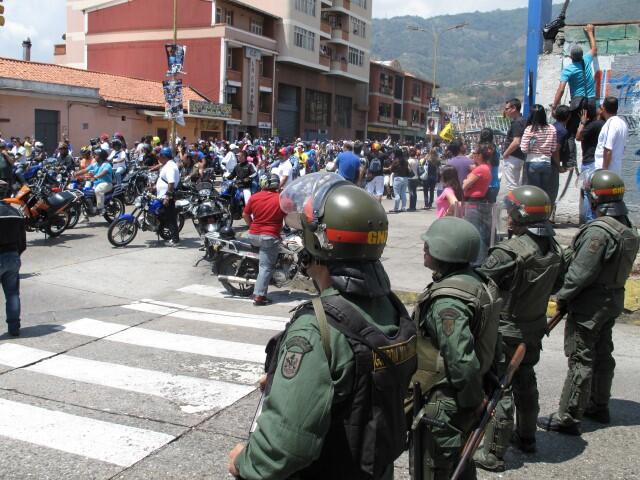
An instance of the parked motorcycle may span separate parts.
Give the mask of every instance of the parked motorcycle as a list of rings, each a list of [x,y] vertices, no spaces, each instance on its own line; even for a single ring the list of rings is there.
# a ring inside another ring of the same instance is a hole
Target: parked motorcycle
[[[161,221],[161,214],[164,207],[162,201],[150,193],[146,192],[137,198],[134,203],[135,209],[131,214],[120,214],[110,225],[107,233],[107,237],[110,243],[116,247],[124,247],[133,241],[139,230],[156,232],[158,236],[164,240],[171,240],[171,234],[170,229]]]
[[[25,217],[27,231],[41,231],[51,237],[56,237],[63,233],[67,227],[68,219],[68,208],[77,197],[76,193],[69,191],[64,191],[56,193],[52,193],[50,188],[47,184],[47,174],[41,170],[37,174],[37,180],[33,186],[25,185],[21,186],[15,197],[3,199],[5,202],[11,204],[20,209]]]
[[[206,233],[206,237],[210,243],[214,254],[212,265],[212,271],[226,290],[233,295],[247,297],[253,294],[259,267],[259,248],[252,245],[247,239],[235,237],[232,229],[227,228],[220,232]],[[270,284],[278,287],[282,287],[292,282],[296,276],[302,275],[299,263],[299,254],[304,248],[301,235],[294,231],[289,233],[283,233],[275,269]]]
[[[133,164],[133,165],[124,178],[122,183],[124,191],[124,200],[127,205],[132,205],[137,197],[143,194],[147,188],[148,182],[148,170],[145,168],[137,164]]]
[[[83,180],[75,178],[69,184],[70,191],[79,190],[83,195],[80,199],[71,206],[69,210],[69,224],[75,226],[82,214],[87,218],[93,217],[98,215],[95,193],[91,180]],[[103,217],[109,224],[121,215],[125,213],[124,194],[124,188],[120,185],[114,185],[112,190],[105,195]]]
[[[221,200],[225,205],[230,215],[233,220],[238,220],[243,217],[241,216],[245,206],[243,192],[234,181],[225,179],[221,182],[220,190],[220,194],[219,196]]]

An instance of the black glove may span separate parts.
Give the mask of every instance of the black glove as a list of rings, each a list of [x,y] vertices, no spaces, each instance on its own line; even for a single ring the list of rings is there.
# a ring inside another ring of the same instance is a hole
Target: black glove
[[[556,302],[556,309],[557,311],[562,313],[563,315],[567,313],[568,309],[568,306],[566,300],[561,299],[557,299]]]

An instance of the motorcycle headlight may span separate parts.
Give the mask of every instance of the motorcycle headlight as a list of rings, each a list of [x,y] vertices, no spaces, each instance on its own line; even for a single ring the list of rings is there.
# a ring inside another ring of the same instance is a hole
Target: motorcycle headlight
[[[137,208],[141,207],[142,203],[142,196],[138,196],[135,200],[134,202],[134,206]]]
[[[59,174],[56,176],[56,180],[58,183],[62,182],[62,178],[63,179],[61,174]]]
[[[207,232],[214,233],[214,232],[217,233],[217,225],[213,223],[209,223],[206,228]]]

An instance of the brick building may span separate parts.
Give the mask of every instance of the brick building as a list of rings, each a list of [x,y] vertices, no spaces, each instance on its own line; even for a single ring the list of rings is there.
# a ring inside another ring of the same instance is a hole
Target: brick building
[[[370,69],[368,126],[367,137],[373,139],[383,139],[390,135],[393,140],[414,141],[424,138],[429,116],[428,112],[434,84],[403,70],[398,60],[391,61],[372,61]]]
[[[187,47],[184,82],[212,101],[233,105],[231,118],[214,126],[216,131],[228,138],[235,138],[246,132],[256,135],[276,134],[284,138],[303,137],[309,139],[365,137],[367,113],[372,0],[180,0],[177,18],[178,42]],[[167,65],[163,46],[173,40],[173,0],[67,0],[67,29],[65,44],[55,46],[55,61],[59,64],[154,80],[163,80]]]

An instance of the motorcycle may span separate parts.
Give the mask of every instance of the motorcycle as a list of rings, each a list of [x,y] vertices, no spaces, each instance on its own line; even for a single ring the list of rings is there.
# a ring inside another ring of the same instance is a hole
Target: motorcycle
[[[56,237],[63,233],[67,227],[68,219],[68,207],[77,199],[77,193],[70,191],[62,191],[54,194],[47,184],[48,176],[44,171],[40,170],[37,174],[37,180],[33,186],[25,185],[21,186],[15,197],[7,198],[3,200],[21,210],[26,220],[26,229],[31,232],[38,230],[51,237]]]
[[[247,239],[230,237],[223,239],[220,232],[212,232],[205,235],[211,245],[213,253],[212,271],[226,290],[234,296],[248,297],[252,295],[255,287],[259,265],[259,248],[250,243]],[[283,233],[277,260],[270,284],[278,287],[282,287],[290,283],[298,276],[302,276],[299,260],[299,255],[304,248],[301,235],[297,232],[293,231],[287,233]]]
[[[238,187],[236,183],[232,180],[224,179],[221,184],[219,197],[224,204],[230,215],[233,220],[238,220],[242,218],[242,214],[245,206],[244,197],[242,189]]]
[[[148,173],[147,169],[136,164],[127,172],[127,173],[123,180],[122,184],[124,189],[124,200],[127,205],[132,205],[137,197],[143,194],[147,187],[148,183]]]
[[[110,243],[116,247],[122,247],[126,246],[133,241],[137,234],[138,230],[155,232],[158,236],[164,240],[171,240],[171,231],[162,221],[160,217],[164,207],[162,202],[149,192],[146,192],[134,201],[134,211],[130,214],[120,214],[111,224],[108,229],[107,236]]]
[[[87,180],[82,184],[83,180],[76,178],[70,182],[68,187],[69,191],[79,190],[83,196],[69,208],[69,224],[75,226],[79,220],[80,216],[83,215],[88,218],[98,215],[94,188],[91,181]],[[109,223],[120,216],[125,213],[124,194],[124,188],[120,185],[114,185],[112,190],[105,194],[103,218]]]

